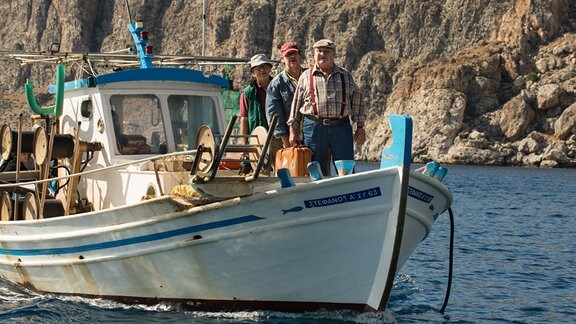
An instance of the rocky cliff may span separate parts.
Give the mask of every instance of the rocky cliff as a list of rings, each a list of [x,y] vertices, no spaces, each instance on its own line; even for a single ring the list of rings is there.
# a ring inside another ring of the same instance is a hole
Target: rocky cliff
[[[376,160],[390,136],[385,116],[390,113],[411,114],[415,122],[414,162],[426,162],[432,160],[445,163],[576,167],[576,0],[359,0],[355,1],[325,0],[294,1],[234,0],[206,1],[206,19],[202,16],[203,1],[164,0],[148,1],[129,0],[131,18],[144,21],[156,53],[202,55],[203,21],[205,25],[205,54],[212,56],[248,57],[260,51],[278,59],[278,47],[284,40],[294,40],[301,44],[309,61],[313,42],[324,37],[333,39],[338,45],[338,64],[350,70],[364,92],[369,118],[367,124],[368,142],[356,152],[359,158]],[[41,51],[58,41],[61,51],[78,52],[112,51],[124,48],[132,42],[126,27],[128,16],[124,0],[34,0],[0,1],[0,28],[1,50]],[[23,109],[23,83],[30,77],[40,90],[53,81],[54,66],[19,66],[13,62],[0,60],[2,70],[0,110],[5,122],[14,122],[12,117]],[[236,67],[230,73],[237,86],[243,86],[250,78],[246,67]],[[69,74],[82,72],[71,70]]]

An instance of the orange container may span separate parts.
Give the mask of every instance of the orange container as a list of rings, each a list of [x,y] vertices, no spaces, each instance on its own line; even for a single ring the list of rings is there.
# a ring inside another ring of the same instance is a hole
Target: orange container
[[[295,177],[300,176],[308,176],[307,164],[311,162],[311,150],[307,147],[301,146],[299,147],[294,147],[284,148],[277,151],[276,155],[275,166],[275,170],[285,168],[289,170],[291,175]]]

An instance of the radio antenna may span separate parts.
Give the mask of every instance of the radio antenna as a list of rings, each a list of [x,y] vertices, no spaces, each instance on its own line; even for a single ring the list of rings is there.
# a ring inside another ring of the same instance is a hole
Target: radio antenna
[[[125,0],[125,2],[127,10],[129,21],[130,24],[132,21],[132,19],[129,5],[128,0]]]

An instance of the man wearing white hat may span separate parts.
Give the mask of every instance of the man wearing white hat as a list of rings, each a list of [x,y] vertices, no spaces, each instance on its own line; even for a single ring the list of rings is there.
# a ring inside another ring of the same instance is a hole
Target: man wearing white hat
[[[250,61],[250,71],[254,78],[252,82],[241,91],[239,99],[240,103],[239,116],[240,127],[239,134],[244,135],[249,135],[257,126],[262,126],[268,129],[268,123],[265,108],[267,87],[272,79],[270,75],[272,64],[265,54],[255,54]],[[274,154],[281,145],[273,141],[270,146],[271,158],[272,162],[275,156]],[[248,174],[251,170],[250,163],[242,163],[241,170],[241,174]],[[244,143],[247,144],[247,138],[243,138]],[[248,158],[246,153],[243,158]]]
[[[249,134],[258,126],[268,127],[265,109],[266,93],[267,88],[272,78],[270,75],[272,64],[265,54],[255,54],[250,61],[250,71],[254,78],[252,82],[241,91],[239,99],[240,103],[239,115],[240,119],[240,134],[245,135]]]
[[[336,47],[334,42],[328,39],[323,39],[314,43],[314,65],[299,78],[291,108],[290,118],[288,122],[290,129],[290,143],[294,145],[301,142],[299,134],[302,123],[303,143],[310,148],[313,154],[312,160],[319,162],[325,175],[330,175],[330,160],[354,160],[354,140],[358,146],[365,142],[364,123],[366,117],[362,101],[362,95],[349,72],[335,64]],[[356,130],[354,134],[351,122],[356,123]]]

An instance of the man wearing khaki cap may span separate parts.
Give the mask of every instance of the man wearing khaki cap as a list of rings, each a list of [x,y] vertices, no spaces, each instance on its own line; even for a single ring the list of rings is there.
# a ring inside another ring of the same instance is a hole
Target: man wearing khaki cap
[[[323,39],[314,43],[314,66],[300,76],[292,104],[290,117],[288,121],[290,128],[290,143],[294,145],[301,142],[299,135],[300,126],[302,122],[303,143],[310,148],[313,154],[313,160],[319,162],[325,175],[330,175],[330,160],[354,160],[354,140],[357,145],[362,145],[365,141],[364,122],[366,118],[362,101],[362,95],[349,72],[335,64],[336,47],[334,42],[328,39]],[[354,135],[351,121],[356,124],[356,131]]]
[[[303,70],[301,65],[302,61],[302,57],[299,47],[295,42],[290,41],[285,43],[280,47],[281,61],[286,68],[273,79],[267,89],[266,102],[266,110],[269,122],[274,115],[278,115],[278,122],[274,132],[274,137],[282,139],[282,147],[289,147],[289,131],[286,123],[290,115],[291,106],[298,80]]]

